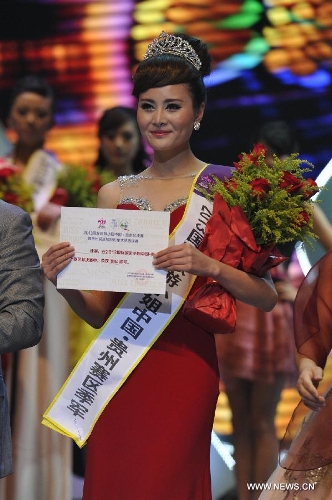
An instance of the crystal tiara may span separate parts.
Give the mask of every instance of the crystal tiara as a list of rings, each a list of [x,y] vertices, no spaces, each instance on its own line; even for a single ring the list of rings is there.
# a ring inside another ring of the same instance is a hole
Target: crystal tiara
[[[184,40],[180,37],[174,35],[170,35],[163,31],[162,31],[160,35],[151,42],[148,46],[148,48],[143,58],[145,60],[161,54],[172,54],[177,56],[182,57],[189,61],[198,71],[202,64],[197,54],[188,41]]]

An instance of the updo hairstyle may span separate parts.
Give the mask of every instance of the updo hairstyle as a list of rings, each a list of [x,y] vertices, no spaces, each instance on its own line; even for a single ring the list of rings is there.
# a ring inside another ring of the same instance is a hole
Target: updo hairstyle
[[[206,89],[204,83],[203,78],[211,73],[211,57],[208,51],[207,44],[199,39],[182,33],[174,35],[187,41],[193,47],[201,62],[201,68],[197,70],[192,63],[183,57],[169,53],[157,55],[140,62],[133,76],[133,81],[134,85],[132,94],[137,98],[144,92],[151,88],[157,88],[170,85],[183,84],[187,84],[188,88],[193,100],[194,109],[198,109],[201,103],[206,101]]]

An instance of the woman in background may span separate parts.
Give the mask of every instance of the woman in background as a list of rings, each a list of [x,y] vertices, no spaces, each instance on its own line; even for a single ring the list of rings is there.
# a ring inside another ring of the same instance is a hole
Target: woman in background
[[[292,329],[292,304],[296,294],[296,288],[288,281],[286,268],[283,264],[271,272],[279,295],[278,305],[270,312],[266,312],[237,300],[237,319],[235,332],[231,335],[216,335],[216,343],[222,387],[225,391],[232,414],[233,440],[238,500],[254,500],[260,494],[247,488],[248,483],[262,483],[267,479],[276,466],[279,446],[275,428],[275,416],[281,393],[287,380],[295,384],[296,370],[294,359],[294,345]],[[268,150],[265,163],[272,163],[274,153],[281,158],[293,152],[296,145],[289,127],[283,122],[274,122],[265,125],[258,133],[258,142],[263,144]],[[287,250],[289,258],[295,245],[282,249]]]
[[[69,372],[68,354],[69,350],[68,341],[67,304],[60,295],[55,293],[48,281],[44,280],[45,301],[44,328],[41,342],[33,348],[15,353],[7,360],[7,376],[6,381],[10,398],[11,409],[14,474],[1,481],[0,498],[15,500],[29,499],[38,500],[71,500],[71,443],[62,436],[54,433],[40,424],[43,412],[55,392],[63,383]],[[20,168],[27,183],[33,186],[34,210],[31,215],[34,227],[33,232],[38,253],[40,258],[48,247],[58,241],[60,206],[50,201],[56,188],[58,172],[61,168],[61,164],[53,153],[45,149],[45,144],[48,133],[54,125],[54,91],[45,79],[37,75],[29,75],[19,80],[12,90],[9,106],[8,125],[16,135],[11,150],[6,157],[9,162]]]
[[[293,329],[293,303],[297,290],[296,283],[289,277],[288,268],[296,242],[280,245],[279,250],[289,260],[271,271],[278,294],[278,302],[275,308],[268,313],[238,301],[236,329],[232,335],[216,335],[216,342],[222,386],[226,393],[232,414],[233,438],[238,500],[256,500],[260,492],[248,490],[248,483],[264,483],[277,465],[279,443],[275,427],[275,418],[282,391],[285,386],[295,385],[297,375]],[[258,133],[256,140],[267,148],[266,163],[272,167],[274,154],[282,160],[298,150],[298,142],[294,132],[288,124],[280,119],[263,124]],[[327,250],[332,249],[332,228],[323,211],[315,204],[313,212],[314,231]]]
[[[98,122],[98,130],[99,146],[98,155],[95,162],[96,167],[102,172],[104,171],[113,174],[115,180],[120,176],[125,176],[137,174],[141,172],[146,168],[149,157],[137,123],[136,111],[132,108],[124,106],[116,106],[105,110],[102,114]],[[97,335],[98,331],[90,327],[86,322],[82,322],[76,314],[70,312],[70,363],[73,368],[82,354],[93,338]],[[82,475],[81,469],[78,475]]]
[[[226,393],[232,414],[233,438],[238,500],[256,500],[260,492],[248,490],[248,483],[265,483],[277,464],[279,443],[275,427],[275,420],[277,408],[284,387],[296,385],[297,371],[294,358],[295,350],[293,331],[293,303],[298,289],[288,274],[288,266],[294,250],[296,241],[279,246],[281,253],[289,259],[271,272],[278,294],[278,303],[272,311],[267,313],[242,302],[237,301],[237,322],[235,332],[231,335],[216,335],[216,342],[222,386]],[[266,163],[272,167],[274,154],[282,160],[298,150],[298,143],[295,133],[287,123],[281,120],[264,123],[258,132],[257,141],[267,147]],[[313,212],[314,230],[323,245],[328,249],[332,249],[332,228],[322,210],[315,204]]]
[[[136,112],[133,108],[122,106],[117,106],[105,110],[98,122],[98,136],[100,143],[98,154],[95,165],[102,170],[106,170],[114,174],[116,178],[121,175],[130,175],[139,173],[146,168],[148,160],[149,159],[137,124]]]
[[[61,168],[61,164],[54,154],[44,148],[47,134],[54,125],[54,91],[45,79],[37,75],[28,75],[18,81],[11,92],[7,122],[8,127],[14,132],[16,137],[12,145],[12,149],[7,155],[7,159],[14,165],[22,170],[22,175],[28,184],[33,185],[34,213],[33,221],[43,230],[47,230],[57,221],[60,215],[60,206],[50,202],[56,188],[58,174]]]
[[[304,404],[311,409],[302,421],[285,457],[281,458],[281,466],[277,467],[267,482],[272,485],[262,493],[258,500],[332,500],[332,455],[331,432],[332,404],[332,391],[331,387],[322,395],[318,387],[323,377],[323,372],[327,358],[332,348],[332,297],[331,293],[332,277],[332,251],[328,251],[311,269],[299,288],[294,305],[294,322],[297,364],[299,372],[297,387],[303,402],[296,408],[303,415],[301,405]],[[293,427],[298,425],[296,409],[285,435],[287,440],[293,436]]]

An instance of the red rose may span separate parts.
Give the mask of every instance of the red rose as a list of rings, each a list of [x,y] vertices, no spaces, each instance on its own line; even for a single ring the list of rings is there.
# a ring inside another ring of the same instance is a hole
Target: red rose
[[[242,168],[241,164],[237,162],[233,162],[233,166],[237,169],[235,170],[241,171],[242,169]],[[238,157],[241,159],[242,159],[242,156]]]
[[[250,154],[255,157],[257,158],[260,157],[260,156],[263,152],[265,157],[267,151],[266,147],[262,144],[260,143],[256,143],[258,144],[255,144]]]
[[[98,192],[101,187],[101,183],[100,178],[99,178],[95,179],[95,180],[92,185],[92,190],[94,193],[98,193]]]
[[[309,213],[304,210],[299,213],[299,216],[296,222],[296,225],[299,227],[305,226],[309,221]]]
[[[231,192],[237,189],[238,186],[235,180],[234,179],[230,179],[225,183],[225,188],[230,192]]]
[[[0,168],[0,177],[3,181],[4,180],[8,178],[11,177],[15,174],[17,170],[14,168],[9,166],[5,166],[5,167]]]
[[[293,195],[298,193],[304,185],[302,181],[288,171],[283,171],[282,179],[279,185],[280,189],[285,189],[289,194]]]
[[[13,204],[17,205],[19,200],[19,196],[15,194],[11,193],[5,193],[4,196],[4,201],[7,201],[5,202]]]
[[[68,204],[69,200],[69,195],[68,191],[63,188],[59,188],[59,186],[55,191],[51,199],[50,198],[50,202],[61,206],[65,206]]]
[[[261,199],[265,198],[266,194],[270,191],[271,187],[268,181],[264,178],[257,178],[252,180],[249,184],[257,198]]]
[[[258,164],[258,159],[263,153],[265,158],[266,154],[267,151],[264,145],[257,143],[259,144],[255,144],[251,152],[245,156],[250,160],[252,164],[257,166]]]
[[[311,198],[315,193],[319,191],[319,189],[317,183],[312,179],[307,179],[304,185],[304,189],[302,193],[304,199],[307,200]]]
[[[240,173],[242,169],[241,161],[242,162],[246,159],[247,159],[254,165],[258,165],[258,158],[262,155],[260,154],[264,153],[264,157],[266,156],[267,150],[263,144],[258,143],[254,145],[252,150],[249,154],[247,153],[242,153],[238,155],[240,162],[235,162],[233,162],[233,165]]]

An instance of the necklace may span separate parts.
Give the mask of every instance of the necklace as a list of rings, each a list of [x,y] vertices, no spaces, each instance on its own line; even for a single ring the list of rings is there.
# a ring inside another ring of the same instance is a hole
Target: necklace
[[[182,175],[175,176],[169,177],[161,177],[143,174],[143,173],[138,174],[136,177],[140,179],[151,180],[169,180],[183,178],[191,178],[195,177],[198,173],[196,172],[194,173],[193,173]]]

